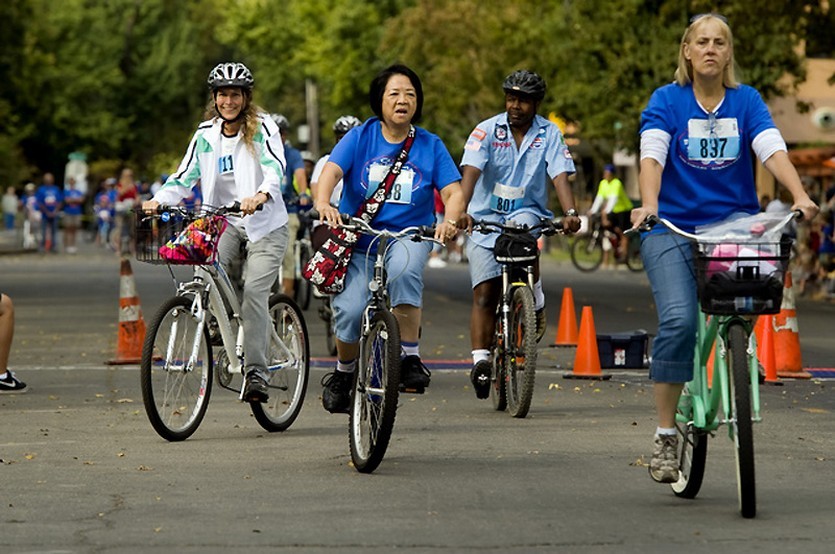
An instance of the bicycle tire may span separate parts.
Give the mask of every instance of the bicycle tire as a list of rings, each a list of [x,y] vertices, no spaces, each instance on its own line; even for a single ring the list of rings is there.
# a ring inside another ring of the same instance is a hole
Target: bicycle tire
[[[391,312],[384,310],[375,313],[371,320],[368,333],[362,338],[361,351],[352,393],[352,405],[349,420],[349,437],[351,456],[355,469],[362,473],[371,473],[379,466],[386,452],[393,430],[399,393],[400,371],[400,335],[397,321]]]
[[[598,269],[602,263],[604,254],[602,245],[593,234],[588,234],[576,237],[571,246],[571,258],[572,262],[577,269],[583,272],[592,272]]]
[[[298,416],[303,406],[309,378],[309,366],[310,360],[309,339],[303,314],[298,305],[290,298],[283,294],[273,295],[269,303],[270,317],[272,324],[267,356],[268,370],[270,377],[268,381],[269,393],[268,403],[250,402],[251,411],[261,427],[270,432],[281,432],[290,427]],[[273,329],[290,352],[291,357],[289,360],[271,334]]]
[[[640,272],[645,271],[640,249],[640,239],[637,235],[630,238],[627,247],[626,264],[629,269],[634,272]]]
[[[140,368],[142,397],[146,412],[153,428],[163,438],[171,442],[185,440],[195,432],[204,418],[211,395],[213,380],[212,376],[213,364],[208,330],[205,325],[200,336],[196,335],[198,327],[191,312],[192,298],[178,295],[169,299],[160,307],[152,319],[144,342]],[[192,352],[198,352],[194,365],[197,371],[188,369],[187,364]]]
[[[490,394],[493,407],[495,411],[505,411],[507,407],[505,361],[504,356],[503,337],[501,313],[501,305],[497,306],[494,333],[494,344],[492,348],[492,359],[493,367]]]
[[[312,255],[310,245],[303,241],[299,243],[299,262],[295,278],[295,288],[294,293],[295,299],[301,309],[307,311],[310,305],[312,294],[312,286],[310,282],[301,275],[301,270],[308,262]]]
[[[728,326],[728,349],[730,401],[730,413],[727,417],[731,422],[735,453],[737,476],[739,506],[742,517],[753,518],[756,514],[756,494],[753,437],[753,425],[751,415],[751,378],[747,354],[748,335],[742,323],[733,323]]]
[[[676,424],[679,442],[678,458],[679,462],[679,478],[677,482],[671,484],[674,493],[679,497],[691,499],[695,498],[700,490],[703,481],[706,464],[708,434],[696,428],[690,423],[677,423]],[[692,414],[683,414],[688,421]],[[682,413],[681,408],[678,413]]]
[[[533,295],[530,288],[521,286],[513,289],[512,293],[509,317],[508,342],[505,352],[505,358],[507,410],[515,418],[525,418],[530,408],[534,388],[537,353],[536,330],[536,321]]]
[[[330,356],[337,356],[337,346],[335,332],[335,321],[331,305],[330,298],[327,297],[323,299],[325,304],[320,309],[320,315],[325,325],[326,348]]]

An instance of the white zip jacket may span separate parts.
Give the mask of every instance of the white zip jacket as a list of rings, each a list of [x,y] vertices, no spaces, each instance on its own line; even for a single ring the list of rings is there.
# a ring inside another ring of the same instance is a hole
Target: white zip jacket
[[[269,200],[264,204],[263,209],[243,218],[242,224],[250,241],[256,242],[271,232],[287,223],[288,215],[282,197],[280,185],[283,181],[286,168],[283,144],[277,125],[265,114],[259,114],[260,127],[253,139],[257,160],[243,142],[239,141],[233,153],[234,173],[236,189],[235,197],[239,200],[263,192],[269,195]],[[186,153],[176,173],[171,175],[153,198],[162,205],[176,205],[191,194],[192,187],[200,180],[204,204],[218,206],[215,186],[217,175],[219,154],[221,150],[221,131],[222,121],[218,116],[200,124],[191,140]]]

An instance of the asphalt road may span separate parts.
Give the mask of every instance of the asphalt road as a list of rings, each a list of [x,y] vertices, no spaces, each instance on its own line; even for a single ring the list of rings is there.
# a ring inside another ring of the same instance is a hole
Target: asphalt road
[[[286,433],[266,434],[233,394],[216,388],[205,422],[193,437],[182,443],[168,443],[155,435],[144,414],[136,366],[108,366],[104,362],[114,356],[117,331],[119,264],[113,255],[88,248],[78,257],[26,255],[0,257],[0,289],[15,297],[18,321],[12,365],[32,387],[26,395],[0,396],[0,511],[0,552],[199,552],[264,550],[280,552],[441,552],[703,552],[730,549],[736,552],[832,552],[835,481],[832,380],[795,380],[761,388],[764,420],[755,427],[759,517],[747,521],[738,516],[732,447],[722,430],[710,441],[705,484],[696,500],[682,500],[648,478],[646,469],[654,426],[651,393],[644,371],[612,371],[609,382],[564,380],[572,361],[572,350],[542,347],[530,417],[519,421],[474,398],[465,373],[452,362],[441,362],[425,396],[402,396],[392,443],[380,468],[372,475],[360,475],[350,465],[346,416],[329,415],[321,409],[319,381],[329,363],[321,361],[312,372],[306,405],[296,423]],[[572,286],[577,306],[593,305],[597,332],[617,332],[642,327],[654,332],[651,300],[643,277],[623,272],[585,276],[566,266],[547,264],[550,324],[546,341],[555,334],[561,287]],[[467,270],[460,266],[428,272],[422,355],[427,359],[455,361],[469,356]],[[804,360],[815,367],[831,366],[835,348],[828,339],[832,306],[803,304],[799,312]],[[173,287],[163,268],[132,263],[146,320]],[[313,307],[307,313],[314,356],[323,356],[322,328]]]

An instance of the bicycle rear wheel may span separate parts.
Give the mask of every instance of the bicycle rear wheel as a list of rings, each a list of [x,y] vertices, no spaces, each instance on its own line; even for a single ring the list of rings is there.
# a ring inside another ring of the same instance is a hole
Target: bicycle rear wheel
[[[571,246],[571,259],[575,267],[579,270],[585,272],[591,272],[595,270],[602,264],[603,258],[603,248],[595,235],[591,234],[576,237]]]
[[[387,450],[394,424],[399,393],[400,371],[400,337],[398,323],[391,312],[384,310],[375,313],[371,320],[369,332],[362,339],[360,356],[353,390],[349,432],[351,457],[355,468],[361,473],[371,473],[379,466]]]
[[[536,340],[536,322],[533,295],[530,288],[520,286],[513,289],[509,317],[508,341],[505,357],[507,409],[512,416],[518,418],[525,418],[530,408],[534,387],[537,355]]]
[[[162,305],[153,317],[144,342],[140,370],[143,401],[147,415],[153,427],[160,436],[170,441],[183,441],[195,432],[205,415],[212,389],[212,354],[207,326],[203,326],[201,331],[191,309],[193,301],[191,297],[172,297]]]
[[[676,423],[679,442],[679,478],[677,482],[671,484],[672,489],[677,496],[691,499],[696,497],[703,482],[706,462],[708,434],[694,427],[689,421],[692,416],[688,413],[684,414],[680,406],[679,411],[688,422]],[[686,390],[682,397],[686,399]]]
[[[629,238],[629,242],[627,246],[626,262],[627,266],[631,271],[640,272],[644,270],[644,266],[640,249],[640,237],[636,235]]]
[[[751,379],[747,352],[748,336],[742,323],[733,323],[728,326],[728,352],[727,357],[729,365],[730,411],[728,418],[731,422],[735,452],[737,475],[739,505],[742,516],[746,518],[753,518],[756,514],[756,495],[753,438],[753,427],[751,415]]]
[[[336,356],[337,350],[335,331],[335,321],[329,297],[324,297],[322,306],[319,309],[319,314],[325,325],[326,343],[326,347],[329,355]]]
[[[269,399],[267,403],[253,402],[249,404],[255,418],[264,429],[271,432],[284,431],[292,425],[302,409],[309,377],[309,341],[303,315],[300,309],[288,296],[281,294],[272,297],[270,301],[270,316],[272,324],[270,331],[267,358],[268,370],[270,377],[268,382],[269,392]]]

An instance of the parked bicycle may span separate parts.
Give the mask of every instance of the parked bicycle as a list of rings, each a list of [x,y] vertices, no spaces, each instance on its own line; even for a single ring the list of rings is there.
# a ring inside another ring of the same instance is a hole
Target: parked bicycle
[[[354,373],[349,420],[350,449],[352,461],[358,472],[371,473],[378,467],[386,453],[393,429],[400,390],[401,348],[399,324],[392,312],[387,287],[390,276],[384,266],[386,251],[393,241],[403,240],[422,241],[434,241],[434,228],[423,226],[408,227],[400,231],[374,229],[362,219],[342,214],[343,226],[355,232],[371,235],[378,246],[368,285],[371,295],[362,316],[357,369]],[[312,212],[311,217],[318,217]]]
[[[155,215],[137,211],[137,260],[154,264],[166,264],[176,287],[176,294],[163,303],[151,320],[144,344],[141,363],[141,385],[145,410],[153,427],[159,435],[170,441],[185,440],[194,433],[204,418],[212,391],[213,381],[243,398],[245,353],[240,301],[225,268],[217,259],[217,245],[226,223],[226,215],[240,214],[240,205],[235,203],[229,207],[213,208],[205,206],[197,212],[177,207],[162,207]],[[267,357],[270,395],[268,403],[251,402],[250,407],[255,418],[264,429],[271,432],[287,430],[296,419],[303,405],[309,374],[309,342],[303,314],[294,301],[285,295],[277,293],[269,301],[271,321]],[[171,267],[178,265],[193,265],[192,279],[180,282]],[[233,379],[239,376],[241,385],[233,385]],[[213,345],[219,346],[217,354],[213,352]]]
[[[622,240],[612,228],[604,227],[599,213],[588,217],[588,231],[575,237],[571,246],[571,261],[577,269],[584,272],[591,272],[597,270],[608,255],[616,263],[625,263],[630,270],[637,272],[643,271],[643,264],[640,254],[640,240],[628,240],[625,257],[619,254]]]
[[[694,234],[683,231],[664,218],[652,218],[645,225],[647,229],[660,222],[671,231],[693,241],[695,250],[695,274],[700,307],[693,380],[685,384],[677,409],[676,426],[679,436],[680,478],[670,486],[678,497],[695,498],[703,482],[706,462],[708,438],[724,423],[735,450],[739,505],[742,517],[751,518],[756,515],[756,490],[752,423],[761,421],[759,394],[759,368],[752,316],[778,313],[781,307],[784,279],[792,246],[791,239],[781,238],[779,231],[800,215],[799,211],[781,219],[761,213],[708,234]],[[709,359],[715,348],[712,376],[707,369]]]
[[[502,267],[502,291],[496,314],[496,323],[491,351],[493,364],[490,391],[493,407],[498,411],[506,410],[515,418],[525,418],[531,405],[534,386],[537,355],[537,334],[534,295],[534,264],[539,255],[537,241],[532,233],[540,229],[544,235],[553,235],[562,231],[562,221],[543,218],[538,224],[517,226],[484,220],[473,221],[473,230],[482,233],[500,233],[493,251],[495,259]]]

